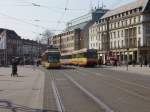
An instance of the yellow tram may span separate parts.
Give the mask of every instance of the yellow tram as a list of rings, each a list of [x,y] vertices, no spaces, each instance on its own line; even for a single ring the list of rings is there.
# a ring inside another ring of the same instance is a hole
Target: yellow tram
[[[51,48],[47,50],[42,54],[42,58],[41,62],[42,60],[42,64],[45,68],[49,69],[47,68],[59,68],[61,66],[60,61],[60,51],[56,48]]]
[[[63,53],[61,55],[61,64],[68,65],[72,65],[87,66],[93,66],[97,65],[98,60],[97,51],[98,50],[92,49],[85,49],[87,48],[71,52]]]

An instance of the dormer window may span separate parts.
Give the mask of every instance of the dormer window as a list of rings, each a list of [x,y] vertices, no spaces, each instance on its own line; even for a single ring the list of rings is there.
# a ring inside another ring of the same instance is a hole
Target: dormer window
[[[139,10],[140,13],[142,11],[142,7],[140,7]]]
[[[130,14],[132,14],[132,12],[134,11],[130,10]]]
[[[134,9],[135,14],[137,11],[137,9]]]

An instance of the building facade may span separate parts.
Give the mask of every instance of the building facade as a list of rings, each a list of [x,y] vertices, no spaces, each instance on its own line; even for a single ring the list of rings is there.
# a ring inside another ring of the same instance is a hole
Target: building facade
[[[104,16],[94,23],[89,29],[89,48],[93,48],[98,49],[99,53],[99,58],[102,58],[104,62],[108,59],[108,55],[112,55],[116,57],[121,62],[131,62],[136,61],[137,63],[145,61],[150,61],[150,1],[148,0],[138,0],[136,1],[107,12]]]
[[[22,46],[23,54],[23,59],[29,61],[29,62],[33,60],[37,59],[38,56],[40,51],[39,52],[40,46],[41,45],[37,42],[32,40],[26,39],[22,39],[22,44],[23,42]]]
[[[53,38],[53,46],[58,48],[62,51],[60,52],[66,52],[80,49],[80,36],[81,32],[80,29],[76,29],[76,30],[65,32],[61,34],[55,35]]]
[[[57,35],[53,36],[53,42],[52,42],[54,46],[60,48],[62,52],[65,52],[73,50],[78,50],[84,48],[89,48],[89,28],[94,22],[95,21],[97,20],[105,14],[108,10],[102,9],[99,8],[99,9],[92,10],[91,12],[80,17],[76,18],[72,20],[67,23],[67,27],[65,31],[65,32],[62,33]]]
[[[21,57],[22,55],[22,42],[21,37],[17,35],[14,31],[5,29],[1,29],[0,37],[1,51],[0,56],[1,54],[0,62],[2,65],[5,64],[9,64],[11,63],[11,59],[14,57]]]
[[[18,36],[16,32],[12,30],[4,29],[1,28],[0,31],[0,65],[6,65],[11,64],[11,62],[12,58],[17,57],[19,57],[22,61],[27,60],[31,62],[31,60],[38,58],[42,53],[44,51],[47,49],[47,45],[41,44],[35,41],[27,39],[23,39],[19,36]]]

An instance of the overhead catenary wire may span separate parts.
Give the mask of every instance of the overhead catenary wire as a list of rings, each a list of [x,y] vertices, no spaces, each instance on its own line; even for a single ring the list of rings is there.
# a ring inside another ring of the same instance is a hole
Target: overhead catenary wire
[[[59,21],[63,20],[64,17],[67,11],[68,6],[69,2],[69,0],[66,0],[65,8],[64,11],[60,17],[57,23],[56,28],[57,29],[61,23]]]
[[[51,10],[52,9],[62,10],[73,11],[88,11],[88,9],[75,9],[69,8],[67,7],[66,9],[67,3],[68,5],[69,0],[67,0],[65,7],[66,8],[61,7],[51,6],[44,5],[33,2],[29,2],[25,1],[25,3],[28,3],[28,6],[33,6],[37,7],[46,8]]]
[[[0,15],[7,17],[7,18],[12,20],[12,19],[19,22],[31,25],[38,28],[44,29],[48,29],[48,27],[46,27],[39,25],[28,22],[22,19],[19,19],[15,17],[7,15],[1,12],[0,11]],[[56,31],[56,29],[51,29],[54,31]],[[60,31],[60,30],[59,29],[59,31]]]

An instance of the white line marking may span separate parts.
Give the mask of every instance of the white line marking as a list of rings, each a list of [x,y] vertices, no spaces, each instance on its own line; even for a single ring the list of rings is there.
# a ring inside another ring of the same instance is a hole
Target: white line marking
[[[140,95],[141,94],[136,93],[129,90],[128,89],[125,89],[118,86],[115,86],[117,88],[127,92],[128,93],[133,95],[139,97],[145,100],[150,101],[150,99],[148,97],[145,97],[146,96]],[[98,74],[98,73],[95,73],[95,75],[97,75],[97,76],[102,76],[103,77],[111,78],[115,80],[117,80],[118,79],[113,78],[109,76],[105,76],[106,75]],[[138,84],[133,83],[129,82],[128,81],[126,82],[128,84],[130,83],[133,85],[133,84],[137,86],[137,85],[139,86]],[[86,72],[91,73],[93,74],[94,73],[87,70],[82,70]],[[119,79],[118,80],[120,80],[120,81],[125,83],[125,81]],[[150,88],[148,88],[143,86],[144,88],[150,89]],[[113,85],[109,84],[107,84],[114,87]],[[143,87],[140,85],[140,87]],[[128,83],[127,82],[128,82]]]
[[[98,76],[106,77],[112,79],[117,80],[124,83],[137,86],[142,88],[150,90],[150,88],[139,84],[127,81],[123,80],[119,79],[121,78],[116,78],[109,76],[98,73],[94,72],[91,72],[87,70],[83,70],[85,71],[93,74],[93,73]]]
[[[55,84],[54,80],[52,80],[52,87],[56,101],[58,110],[60,112],[65,112],[65,110],[60,97],[58,90]]]
[[[92,99],[103,109],[106,111],[104,112],[115,112],[111,109],[98,98],[91,93],[82,86],[77,82],[70,76],[67,74],[63,74],[73,83],[81,90]]]

